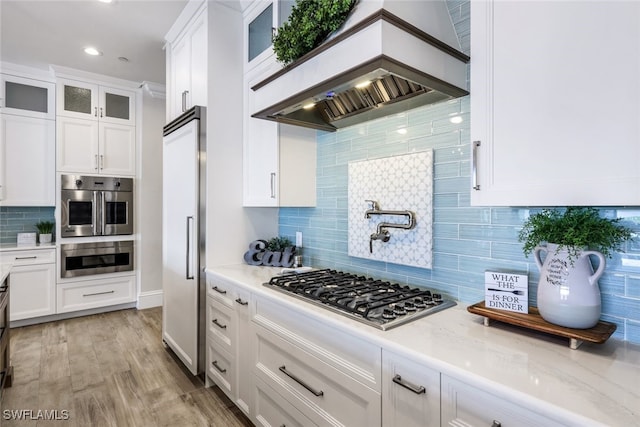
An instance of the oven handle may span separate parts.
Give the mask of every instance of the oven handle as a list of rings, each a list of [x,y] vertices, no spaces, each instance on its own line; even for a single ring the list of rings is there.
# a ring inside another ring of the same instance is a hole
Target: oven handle
[[[92,215],[93,235],[99,235],[99,227],[98,229],[99,224],[97,222],[99,217],[98,206],[98,192],[94,190],[93,194],[92,207]]]
[[[105,231],[106,225],[105,227],[106,217],[106,205],[105,196],[103,191],[99,191],[100,201],[99,205],[100,209],[100,235],[105,235]]]
[[[186,219],[186,279],[191,281],[194,277],[191,271],[191,231],[194,218],[193,216],[187,216]]]

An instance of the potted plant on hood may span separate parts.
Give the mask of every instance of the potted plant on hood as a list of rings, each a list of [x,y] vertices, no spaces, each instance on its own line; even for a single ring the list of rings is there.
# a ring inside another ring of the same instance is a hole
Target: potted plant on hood
[[[526,256],[533,252],[535,261],[540,271],[540,276],[537,293],[537,302],[540,315],[548,322],[571,328],[585,329],[593,327],[598,323],[601,313],[601,299],[598,282],[606,266],[606,257],[610,257],[612,252],[619,249],[622,244],[632,238],[632,230],[619,224],[620,219],[608,219],[601,217],[596,209],[583,207],[569,207],[563,211],[546,209],[529,217],[525,222],[519,234],[519,241],[524,243],[523,250]],[[598,268],[594,273],[589,255],[595,255],[599,261]],[[547,252],[543,262],[541,258],[542,252]]]
[[[54,222],[48,221],[41,221],[35,224],[39,234],[39,242],[42,244],[47,243],[51,243],[52,239],[52,234],[54,226]]]

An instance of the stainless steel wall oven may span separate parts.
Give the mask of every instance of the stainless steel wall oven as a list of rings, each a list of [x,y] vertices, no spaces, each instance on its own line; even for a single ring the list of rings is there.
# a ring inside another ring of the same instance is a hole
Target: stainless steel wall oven
[[[111,242],[98,242],[88,243],[66,244],[61,245],[61,277],[66,278],[89,275],[103,274],[133,270],[134,248],[133,241],[115,241]]]
[[[74,175],[61,175],[61,237],[73,237],[111,235],[124,235],[133,234],[133,178],[105,177]]]

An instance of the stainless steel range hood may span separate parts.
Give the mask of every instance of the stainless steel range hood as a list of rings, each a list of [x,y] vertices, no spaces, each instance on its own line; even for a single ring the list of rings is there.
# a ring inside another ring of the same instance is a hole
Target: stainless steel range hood
[[[294,63],[253,86],[254,96],[252,117],[330,131],[420,106],[467,95],[466,84],[466,67],[469,57],[460,52],[457,37],[444,1],[360,0],[351,16],[340,33]]]

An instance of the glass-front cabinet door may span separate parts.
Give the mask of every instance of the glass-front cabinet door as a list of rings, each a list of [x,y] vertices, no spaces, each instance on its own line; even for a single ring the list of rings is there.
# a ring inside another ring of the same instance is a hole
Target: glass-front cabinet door
[[[20,77],[7,74],[1,74],[0,97],[0,108],[2,113],[18,115],[36,118],[55,119],[55,84],[50,82],[27,78]]]
[[[58,79],[58,115],[69,117],[88,119],[121,124],[135,125],[135,92],[101,86],[94,84],[74,80]]]
[[[275,61],[274,53],[272,49],[272,40],[274,35],[277,30],[288,18],[292,8],[296,0],[277,0],[275,1],[255,1],[247,11],[245,17],[245,29],[244,33],[245,47],[245,71],[252,68],[261,63],[266,59],[271,58]]]
[[[57,86],[57,114],[63,116],[96,120],[98,116],[98,85],[73,80],[59,79]]]

